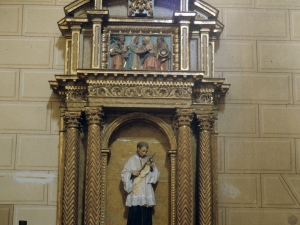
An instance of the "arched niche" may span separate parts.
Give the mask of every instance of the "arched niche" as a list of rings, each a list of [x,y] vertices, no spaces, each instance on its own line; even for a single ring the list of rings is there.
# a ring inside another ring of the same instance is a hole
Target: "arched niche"
[[[128,158],[136,153],[136,144],[141,140],[149,143],[149,150],[148,155],[151,156],[155,153],[154,160],[161,173],[158,183],[154,185],[157,207],[154,208],[153,217],[153,224],[170,224],[170,197],[169,193],[171,180],[170,173],[171,164],[168,155],[169,144],[167,139],[161,130],[156,126],[143,120],[129,122],[118,128],[114,131],[110,140],[109,149],[110,147],[110,157],[107,164],[107,190],[106,213],[106,224],[126,224],[128,212],[128,207],[124,207],[127,194],[124,190],[121,180],[121,171]]]
[[[177,149],[177,145],[175,136],[173,130],[160,118],[147,113],[138,112],[134,112],[120,117],[113,121],[105,130],[103,138],[102,148],[104,149],[108,149],[109,147],[110,138],[111,138],[113,133],[121,127],[129,123],[140,121],[151,124],[158,128],[164,134],[168,141],[170,146],[169,150],[175,150]]]

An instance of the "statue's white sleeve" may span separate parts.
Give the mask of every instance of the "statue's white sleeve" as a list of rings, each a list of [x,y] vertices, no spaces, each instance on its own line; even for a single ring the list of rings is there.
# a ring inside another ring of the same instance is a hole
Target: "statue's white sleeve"
[[[132,174],[133,170],[133,163],[131,159],[129,159],[126,163],[122,171],[121,176],[124,188],[124,190],[128,193],[132,192],[133,188],[133,179],[131,179]]]

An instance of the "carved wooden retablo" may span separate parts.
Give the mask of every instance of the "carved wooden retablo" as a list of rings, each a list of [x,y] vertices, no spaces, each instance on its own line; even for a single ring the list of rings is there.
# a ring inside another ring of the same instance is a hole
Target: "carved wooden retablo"
[[[121,162],[125,162],[127,156],[135,151],[134,147],[138,139],[142,138],[148,141],[153,150],[158,152],[157,165],[162,169],[162,175],[156,188],[157,204],[153,218],[153,224],[192,225],[190,224],[218,225],[216,176],[217,152],[217,137],[216,124],[218,108],[218,101],[229,89],[223,78],[216,78],[214,67],[215,44],[225,26],[217,20],[219,10],[200,0],[77,0],[64,7],[65,17],[57,23],[65,40],[65,62],[64,75],[55,75],[55,81],[49,81],[53,92],[61,96],[60,156],[58,192],[57,225],[74,225],[125,224],[127,213],[124,203],[124,193],[120,182]]]

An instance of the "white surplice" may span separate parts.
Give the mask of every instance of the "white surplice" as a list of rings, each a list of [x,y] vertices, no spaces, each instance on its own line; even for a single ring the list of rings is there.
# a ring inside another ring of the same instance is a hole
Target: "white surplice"
[[[129,158],[124,167],[121,174],[122,180],[124,187],[125,191],[128,193],[125,205],[130,207],[133,206],[142,206],[151,207],[156,205],[156,203],[153,189],[152,184],[155,184],[159,178],[160,172],[154,163],[152,163],[152,170],[143,178],[139,178],[138,185],[138,187],[134,187],[134,180],[132,177],[132,172],[136,170],[140,170],[145,163],[150,159],[147,157],[141,158],[137,153]]]

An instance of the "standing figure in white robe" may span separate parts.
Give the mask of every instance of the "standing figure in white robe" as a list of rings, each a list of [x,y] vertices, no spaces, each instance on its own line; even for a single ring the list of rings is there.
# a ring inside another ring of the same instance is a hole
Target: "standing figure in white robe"
[[[129,209],[127,225],[152,225],[152,209],[156,204],[154,192],[152,185],[157,182],[160,174],[160,172],[153,161],[147,155],[148,149],[149,147],[147,142],[139,142],[137,145],[137,153],[129,158],[124,167],[121,174],[122,180],[124,187],[125,191],[128,193],[125,205],[129,207]]]

